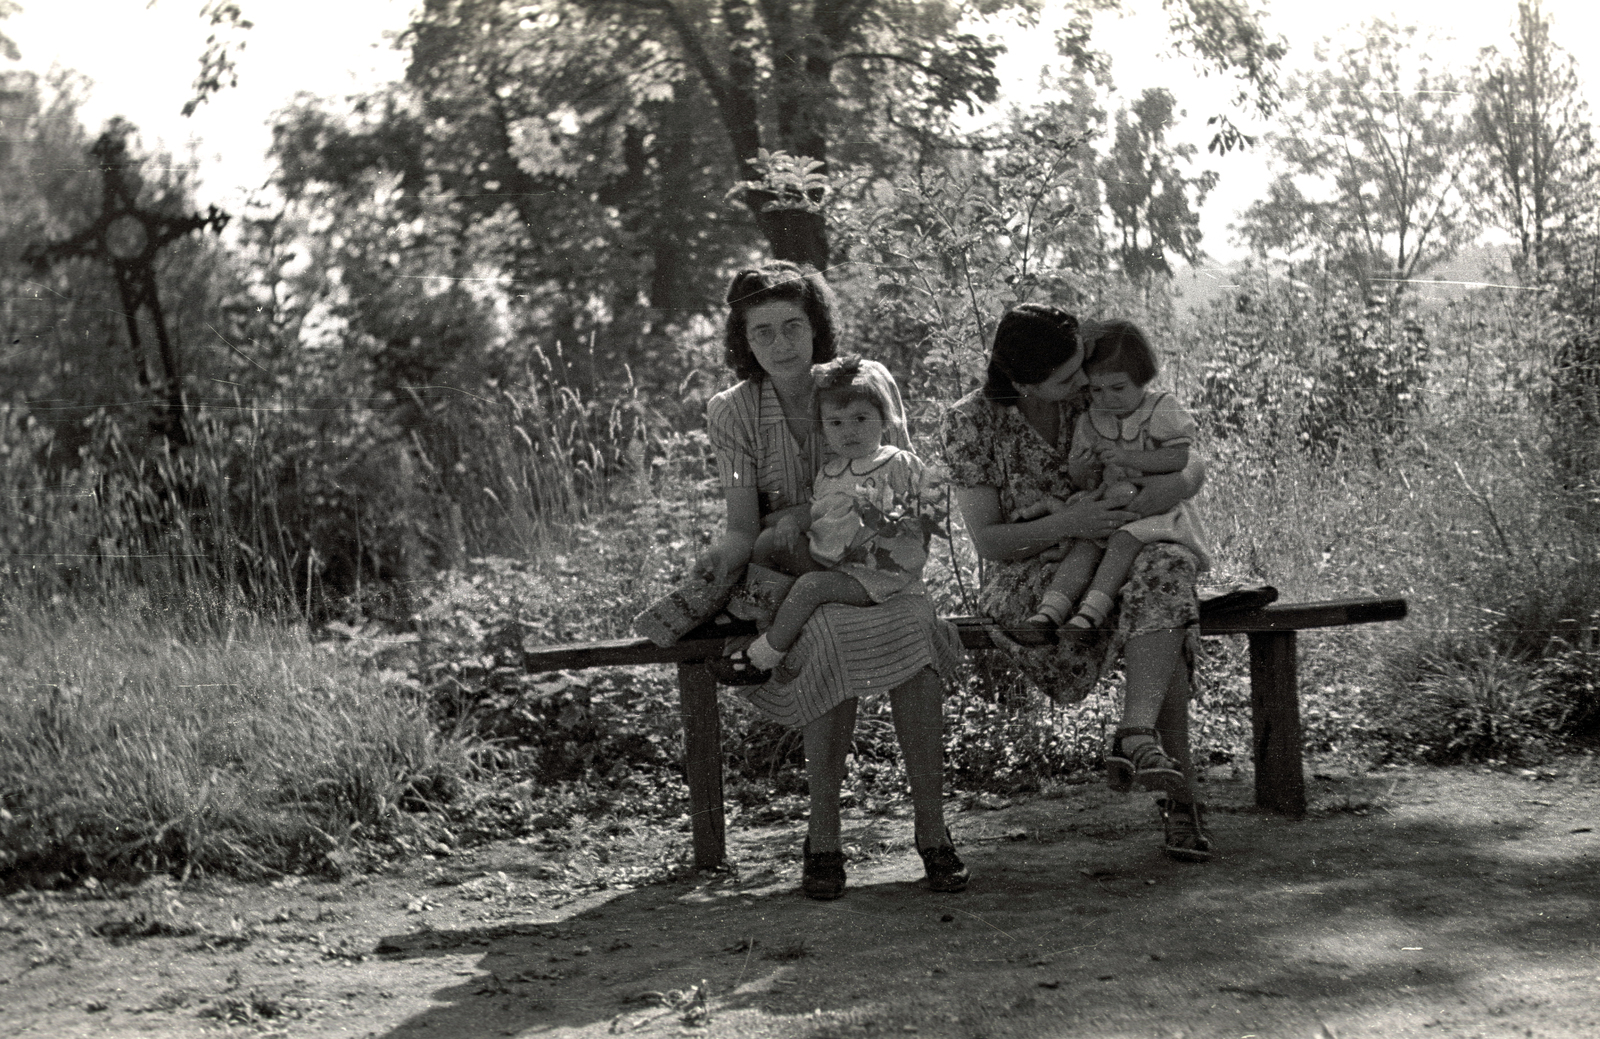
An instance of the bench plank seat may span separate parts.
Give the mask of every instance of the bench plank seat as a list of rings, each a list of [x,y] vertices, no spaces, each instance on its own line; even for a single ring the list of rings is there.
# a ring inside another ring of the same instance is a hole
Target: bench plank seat
[[[1299,819],[1305,815],[1306,803],[1297,680],[1297,632],[1305,630],[1401,620],[1407,615],[1407,601],[1400,598],[1363,598],[1300,603],[1277,603],[1226,611],[1202,598],[1200,631],[1203,636],[1246,634],[1249,640],[1256,803],[1259,808]],[[755,631],[743,622],[719,628],[710,636],[695,633],[666,648],[642,638],[525,648],[522,665],[529,672],[576,670],[602,666],[677,664],[685,733],[685,772],[689,788],[696,868],[715,869],[724,865],[725,851],[720,721],[717,686],[705,662],[721,656],[728,638]],[[993,649],[984,621],[974,617],[953,617],[963,644],[969,650]]]

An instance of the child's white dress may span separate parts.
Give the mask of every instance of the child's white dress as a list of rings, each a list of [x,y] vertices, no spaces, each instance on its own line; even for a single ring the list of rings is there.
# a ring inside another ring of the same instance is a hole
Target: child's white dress
[[[882,602],[899,592],[922,593],[920,577],[927,558],[927,540],[918,506],[925,467],[912,452],[886,444],[866,459],[830,458],[814,476],[809,541],[810,553],[817,562],[855,578],[875,602]]]
[[[1154,449],[1192,445],[1197,433],[1197,423],[1169,391],[1148,392],[1141,404],[1133,413],[1121,419],[1110,413],[1091,409],[1080,415],[1075,428],[1069,458],[1076,461],[1093,458],[1100,444],[1109,443],[1127,450],[1149,451]],[[1118,529],[1133,535],[1142,543],[1167,542],[1182,544],[1197,554],[1201,571],[1211,568],[1205,537],[1196,513],[1187,499],[1166,512],[1139,519]],[[1102,485],[1109,485],[1125,478],[1108,470]]]

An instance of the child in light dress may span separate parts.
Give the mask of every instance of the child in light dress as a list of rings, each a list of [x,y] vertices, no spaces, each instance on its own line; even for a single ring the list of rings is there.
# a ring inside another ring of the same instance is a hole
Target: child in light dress
[[[1145,475],[1178,472],[1187,467],[1197,424],[1171,393],[1147,388],[1159,371],[1159,362],[1146,336],[1131,321],[1113,320],[1096,325],[1086,333],[1085,373],[1089,381],[1091,404],[1075,427],[1066,468],[1075,485],[1122,506],[1136,497],[1139,488],[1132,482]],[[1209,557],[1199,522],[1189,502],[1182,502],[1172,510],[1128,523],[1105,541],[1075,540],[1035,612],[1013,636],[1026,645],[1048,645],[1065,638],[1085,638],[1104,622],[1143,544],[1166,541],[1182,544],[1196,552],[1202,570],[1209,568]]]
[[[828,454],[814,478],[811,502],[784,511],[756,540],[751,563],[795,577],[765,632],[743,652],[756,677],[775,669],[780,679],[785,676],[779,666],[813,612],[827,602],[867,607],[901,593],[924,594],[920,578],[926,561],[929,536],[923,521],[920,497],[925,467],[915,454],[885,442],[884,434],[896,412],[884,383],[886,372],[864,368],[859,357],[847,356],[821,366],[816,373],[818,417]]]

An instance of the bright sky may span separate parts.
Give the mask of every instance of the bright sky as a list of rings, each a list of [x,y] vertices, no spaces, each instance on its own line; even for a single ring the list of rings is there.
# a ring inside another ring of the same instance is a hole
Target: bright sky
[[[22,0],[22,13],[0,23],[0,31],[18,43],[24,67],[44,72],[54,63],[86,73],[95,83],[83,114],[92,131],[112,115],[122,114],[141,127],[147,144],[160,142],[182,159],[192,144],[200,164],[200,203],[234,204],[264,180],[269,118],[299,91],[340,96],[402,74],[404,56],[392,49],[392,35],[404,26],[414,0],[242,0],[246,16],[255,24],[239,57],[239,86],[215,96],[191,118],[181,117],[210,28],[198,16],[203,0]],[[1338,3],[1268,0],[1269,29],[1290,39],[1289,65],[1308,63],[1314,42],[1375,14],[1459,38],[1435,56],[1464,72],[1484,44],[1507,45],[1516,0],[1344,0]],[[1203,120],[1224,106],[1229,90],[1223,80],[1196,81],[1187,62],[1164,53],[1160,0],[1124,0],[1135,16],[1105,19],[1096,32],[1096,43],[1113,54],[1117,87],[1130,98],[1149,85],[1172,88],[1190,117],[1186,135],[1203,146],[1208,137]],[[1222,260],[1238,255],[1225,227],[1267,181],[1260,151],[1221,157],[1202,156],[1201,167],[1216,169],[1222,178],[1203,214],[1206,249]],[[1578,59],[1581,69],[1600,67],[1600,14],[1585,0],[1543,0],[1559,42]],[[1009,94],[1022,101],[1032,92],[1039,66],[1053,57],[1053,39],[1048,26],[1016,37],[1006,64]],[[1061,4],[1047,0],[1047,7],[1059,15]],[[0,57],[0,69],[16,66]]]

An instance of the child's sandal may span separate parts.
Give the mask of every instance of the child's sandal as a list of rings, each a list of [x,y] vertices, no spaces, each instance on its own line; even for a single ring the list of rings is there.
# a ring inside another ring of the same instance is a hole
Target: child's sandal
[[[1136,783],[1145,789],[1166,792],[1170,798],[1187,791],[1187,783],[1176,762],[1166,754],[1160,743],[1157,731],[1151,728],[1120,728],[1115,731],[1106,760],[1108,785],[1114,792],[1128,792]],[[1142,743],[1123,753],[1123,741],[1126,736],[1151,736],[1151,742]]]
[[[772,676],[772,671],[757,668],[751,663],[747,651],[741,648],[727,655],[708,662],[707,666],[714,678],[719,684],[736,686],[765,684]]]

